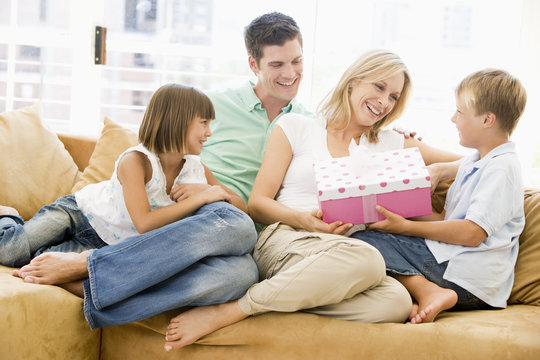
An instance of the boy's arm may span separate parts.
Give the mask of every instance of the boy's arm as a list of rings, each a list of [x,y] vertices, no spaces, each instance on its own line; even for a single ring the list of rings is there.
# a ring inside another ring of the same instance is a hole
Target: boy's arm
[[[475,247],[481,244],[487,238],[487,234],[484,229],[473,222],[469,220],[452,220],[430,221],[414,221],[408,220],[397,214],[391,212],[378,205],[377,209],[386,219],[369,225],[369,229],[398,234],[412,236],[416,236],[447,243],[451,244]]]

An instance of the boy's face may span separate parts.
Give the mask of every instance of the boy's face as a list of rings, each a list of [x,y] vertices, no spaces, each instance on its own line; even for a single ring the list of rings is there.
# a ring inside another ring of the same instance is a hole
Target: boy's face
[[[486,114],[476,114],[476,111],[467,105],[464,99],[460,96],[456,94],[456,113],[452,116],[451,121],[454,122],[458,131],[461,145],[470,148],[478,148],[479,141],[483,135],[482,129]]]
[[[302,48],[297,38],[286,42],[282,46],[276,45],[268,45],[263,47],[262,52],[262,56],[258,64],[252,56],[249,57],[249,64],[252,71],[254,72],[258,79],[257,83],[254,89],[257,95],[263,103],[268,102],[283,102],[283,107],[287,104],[297,95],[303,72],[303,55]]]

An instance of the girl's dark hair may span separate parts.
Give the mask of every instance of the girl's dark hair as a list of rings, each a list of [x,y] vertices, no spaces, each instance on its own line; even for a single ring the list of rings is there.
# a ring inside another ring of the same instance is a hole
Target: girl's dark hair
[[[210,99],[202,92],[192,87],[189,87],[178,84],[168,84],[161,87],[153,94],[147,107],[139,131],[139,142],[143,144],[146,148],[155,153],[174,152],[187,153],[186,135],[188,126],[195,117],[211,120],[215,118],[215,113],[213,105]]]

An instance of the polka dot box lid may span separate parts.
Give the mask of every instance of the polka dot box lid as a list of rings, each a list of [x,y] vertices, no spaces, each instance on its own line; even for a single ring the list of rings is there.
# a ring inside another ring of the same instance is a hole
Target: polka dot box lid
[[[351,156],[321,161],[314,165],[318,192],[320,201],[353,197],[430,187],[430,177],[418,148],[410,148],[374,153],[355,154]]]

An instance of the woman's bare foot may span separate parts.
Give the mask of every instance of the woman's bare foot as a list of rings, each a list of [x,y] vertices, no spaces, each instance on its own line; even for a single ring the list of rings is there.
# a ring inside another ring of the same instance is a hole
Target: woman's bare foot
[[[452,308],[457,302],[458,298],[456,292],[450,289],[442,288],[437,286],[438,289],[432,291],[427,295],[419,300],[415,317],[411,311],[410,323],[415,324],[426,322],[433,322],[437,315],[442,311]]]
[[[249,316],[239,309],[237,300],[227,303],[193,308],[177,316],[171,320],[166,333],[166,342],[164,346],[166,351],[175,350],[193,343],[200,338],[221,328],[241,320]]]
[[[0,215],[9,215],[20,216],[18,212],[15,208],[0,205]]]
[[[86,264],[87,251],[80,253],[72,253],[50,252],[42,254],[35,258],[28,264],[19,269],[13,271],[13,275],[22,278],[25,282],[39,284],[61,284],[83,279],[88,277],[87,262]]]

